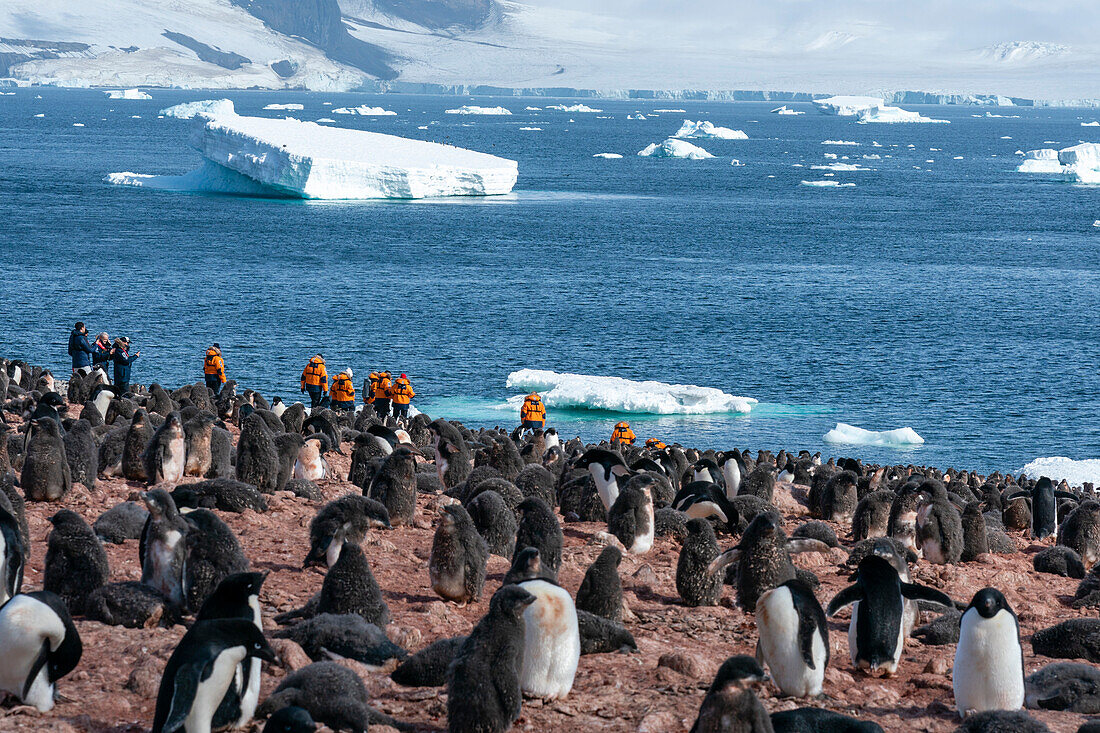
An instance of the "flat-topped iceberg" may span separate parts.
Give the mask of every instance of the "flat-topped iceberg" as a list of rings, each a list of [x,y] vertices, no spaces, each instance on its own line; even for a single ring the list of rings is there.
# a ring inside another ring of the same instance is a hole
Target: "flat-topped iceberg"
[[[821,99],[813,100],[815,106],[821,113],[842,116],[849,116],[853,117],[865,110],[884,106],[885,102],[883,98],[864,96],[841,95]]]
[[[161,110],[159,114],[168,117],[183,119],[192,119],[198,117],[205,117],[210,118],[223,115],[235,115],[234,103],[228,99],[217,99],[215,100],[203,100],[178,104]]]
[[[747,134],[740,130],[717,126],[708,121],[701,120],[697,122],[685,119],[681,127],[672,137],[677,138],[729,139],[748,139]]]
[[[1074,460],[1067,457],[1043,457],[1030,462],[1018,471],[1032,478],[1037,478],[1045,476],[1057,482],[1065,479],[1072,487],[1079,487],[1086,482],[1090,482],[1096,485],[1100,485],[1100,459],[1094,459]]]
[[[548,105],[546,109],[568,112],[581,113],[598,113],[604,111],[601,109],[596,109],[583,104],[577,104],[573,105]]]
[[[702,148],[686,141],[673,138],[669,138],[660,143],[653,143],[637,153],[638,156],[664,158],[682,158],[696,160],[713,158],[714,156]]]
[[[304,105],[299,103],[272,103],[264,106],[263,110],[275,110],[298,111],[304,110]]]
[[[228,193],[241,193],[238,175],[263,188],[249,193],[321,199],[416,198],[447,196],[495,195],[509,193],[517,180],[517,162],[452,146],[365,131],[325,126],[293,119],[272,119],[232,115],[221,115],[206,119],[193,134],[191,143],[205,158],[201,173],[202,186],[186,190],[218,190]],[[136,173],[109,175],[108,182],[178,190],[181,182],[149,179]],[[219,190],[215,183],[228,177],[234,184]]]
[[[855,187],[856,183],[846,182],[841,182],[834,180],[801,180],[801,185],[810,187],[827,188],[836,188]]]
[[[771,114],[786,115],[801,115],[805,113],[802,111],[790,109],[786,105],[770,110]]]
[[[837,423],[835,427],[827,432],[823,437],[824,442],[835,444],[859,445],[893,447],[908,447],[920,445],[926,441],[911,428],[907,427],[885,431],[871,431],[844,423]]]
[[[936,119],[923,116],[916,112],[906,110],[892,106],[879,106],[861,111],[857,116],[860,124],[873,123],[881,123],[885,124],[898,123],[928,123],[949,124],[949,120]]]
[[[149,100],[153,98],[150,95],[135,88],[122,90],[110,90],[105,93],[109,99],[142,100]]]
[[[596,158],[613,159],[619,159],[623,158],[623,154],[605,152],[603,153],[597,153],[592,156]]]
[[[361,105],[356,107],[342,107],[331,110],[335,114],[355,115],[364,116],[396,116],[396,112],[379,107],[374,107],[365,105]]]
[[[748,413],[758,401],[751,398],[734,396],[715,388],[650,381],[636,381],[617,377],[595,376],[539,370],[523,369],[510,374],[507,379],[507,388],[538,391],[547,407],[587,409],[640,414],[681,415],[735,413]],[[522,394],[508,399],[508,404],[518,408],[524,399]]]
[[[1100,143],[1080,143],[1080,144],[1057,150],[1047,148],[1027,151],[1023,162],[1017,168],[1017,172],[1059,175],[1072,182],[1088,184],[1100,184]]]
[[[491,116],[510,115],[513,113],[508,109],[500,106],[490,107],[467,105],[457,108],[444,110],[446,114],[475,115],[487,115]]]

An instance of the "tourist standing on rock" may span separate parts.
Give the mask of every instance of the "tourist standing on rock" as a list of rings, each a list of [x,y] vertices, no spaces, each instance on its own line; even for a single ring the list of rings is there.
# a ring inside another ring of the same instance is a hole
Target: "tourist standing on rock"
[[[112,358],[114,366],[114,383],[119,396],[126,394],[129,390],[132,363],[141,355],[139,350],[132,355],[129,354],[130,341],[128,337],[120,337],[115,340],[112,352]]]
[[[352,383],[353,372],[351,368],[347,368],[333,378],[331,390],[330,394],[332,409],[353,412],[355,408],[355,391],[353,381]]]
[[[328,393],[328,378],[323,355],[318,352],[309,362],[303,371],[301,378],[301,391],[309,393],[312,408],[323,406]]]
[[[107,332],[103,332],[98,335],[93,347],[92,361],[94,365],[102,366],[106,373],[107,365],[111,360],[113,351],[110,338]]]
[[[87,330],[83,322],[76,322],[73,330],[70,335],[68,345],[68,352],[72,360],[72,374],[79,372],[83,374],[91,372],[92,359],[94,352],[92,347],[87,338]]]
[[[399,378],[395,381],[390,391],[393,407],[394,416],[400,421],[405,421],[408,419],[410,403],[415,394],[407,377],[403,372]]]
[[[220,348],[219,343],[214,343],[206,352],[204,360],[204,373],[206,385],[214,394],[217,398],[226,380],[225,367]]]
[[[390,380],[391,373],[388,371],[378,372],[378,379],[375,386],[375,393],[374,408],[379,418],[384,422],[386,418],[390,415],[392,382]]]
[[[541,429],[545,426],[546,414],[545,407],[540,397],[536,392],[532,392],[525,399],[520,411],[521,423],[521,427],[525,429]]]

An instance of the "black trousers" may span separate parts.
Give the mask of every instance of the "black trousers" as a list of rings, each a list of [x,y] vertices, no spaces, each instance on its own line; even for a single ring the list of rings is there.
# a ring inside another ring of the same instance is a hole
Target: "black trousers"
[[[374,408],[379,417],[384,418],[390,416],[391,412],[391,400],[387,399],[376,399],[374,403]]]
[[[223,385],[218,375],[214,374],[205,374],[205,381],[206,385],[213,393],[216,399],[219,395]]]

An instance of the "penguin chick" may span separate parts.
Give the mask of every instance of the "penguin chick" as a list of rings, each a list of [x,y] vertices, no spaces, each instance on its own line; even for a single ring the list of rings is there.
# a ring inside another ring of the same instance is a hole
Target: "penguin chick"
[[[723,575],[709,572],[709,566],[719,555],[718,543],[712,526],[706,519],[696,518],[686,522],[687,536],[681,549],[677,565],[676,578],[676,587],[681,600],[690,607],[709,606],[718,605],[722,593]]]
[[[130,501],[124,501],[107,510],[97,518],[92,527],[94,532],[102,541],[114,544],[122,544],[127,540],[140,539],[143,530],[149,515],[147,510],[140,504]]]
[[[647,474],[631,477],[621,489],[617,498],[608,510],[608,529],[623,545],[631,554],[645,554],[652,548],[654,536],[654,509],[650,487],[657,482],[655,478]]]
[[[186,459],[186,444],[182,421],[179,412],[171,412],[162,425],[157,429],[143,452],[142,457],[146,479],[149,484],[172,483],[180,481],[184,474]]]
[[[231,575],[248,571],[249,564],[234,533],[218,516],[205,508],[190,512],[184,518],[188,525],[188,530],[185,536],[186,558],[181,582],[183,596],[188,609],[199,610],[221,581]]]
[[[172,626],[181,620],[177,609],[173,607],[161,593],[151,587],[136,581],[127,581],[116,583],[109,583],[95,590],[88,596],[84,613],[87,618],[109,625],[120,626],[127,628],[146,628],[154,626]]]
[[[528,546],[538,549],[541,562],[542,576],[556,581],[561,563],[563,540],[563,534],[556,515],[541,499],[533,497],[524,500],[518,507],[520,517],[513,560],[514,562],[520,551]]]
[[[289,674],[259,707],[256,713],[262,717],[290,706],[304,708],[314,720],[336,731],[348,731],[359,732],[367,730],[370,725],[387,725],[397,728],[406,728],[388,716],[377,711],[368,705],[368,695],[364,683],[354,671],[335,662],[326,661],[313,663]]]
[[[1100,558],[1100,502],[1089,500],[1080,504],[1069,514],[1058,528],[1057,535],[1057,544],[1072,549],[1079,554],[1086,570],[1091,568]]]
[[[59,501],[67,495],[71,488],[71,473],[59,423],[49,418],[39,418],[31,422],[24,456],[20,481],[26,499],[33,501]]]
[[[458,650],[466,640],[467,636],[458,636],[438,640],[407,658],[392,672],[391,677],[397,684],[409,687],[439,687],[447,684],[447,672]]]
[[[141,494],[149,514],[139,547],[139,555],[142,565],[142,582],[161,592],[174,606],[182,608],[184,604],[184,595],[182,586],[183,568],[187,553],[187,547],[184,538],[190,526],[179,514],[171,497],[164,489],[155,489]]]
[[[322,454],[321,441],[319,437],[304,440],[295,457],[293,468],[293,479],[306,479],[316,481],[330,477],[329,464]]]
[[[488,546],[464,508],[459,503],[443,506],[439,525],[434,536],[429,562],[429,573],[432,589],[444,599],[461,604],[478,601],[484,584],[488,555]]]
[[[755,694],[745,685],[767,679],[764,671],[752,656],[732,656],[722,664],[704,698],[690,733],[773,733],[772,724],[767,712]]]
[[[109,570],[106,552],[91,529],[77,513],[63,508],[49,519],[53,527],[48,538],[43,587],[62,599],[71,613],[82,614],[89,595],[107,582]]]
[[[305,559],[303,567],[326,565],[330,567],[336,562],[345,543],[361,544],[370,528],[391,528],[389,513],[381,503],[364,496],[346,495],[323,506],[310,522],[310,550]]]
[[[515,514],[496,491],[489,490],[480,493],[467,504],[466,508],[478,531],[486,541],[490,554],[510,559],[514,553],[518,526]]]
[[[618,569],[623,556],[617,547],[609,544],[587,569],[576,597],[576,607],[578,611],[583,610],[608,619],[617,623],[622,622],[622,585]]]
[[[356,614],[345,614],[339,615],[324,613],[288,628],[276,631],[271,635],[275,638],[286,638],[295,641],[315,662],[336,658],[352,659],[374,668],[381,667],[389,659],[404,659],[408,654],[405,650],[390,641],[383,630]]]
[[[368,487],[362,493],[382,503],[389,513],[390,520],[395,526],[412,524],[415,518],[416,506],[416,483],[415,456],[421,455],[416,449],[400,444],[384,461]]]
[[[616,652],[630,652],[637,651],[637,644],[632,634],[620,624],[609,619],[581,610],[577,610],[578,631],[580,636],[580,655]]]
[[[793,710],[778,712],[771,715],[772,726],[775,733],[884,733],[882,728],[877,723],[859,720],[822,708],[803,707]]]
[[[360,545],[345,543],[337,561],[327,572],[323,583],[316,613],[330,613],[335,614],[356,613],[372,624],[383,628],[390,622],[390,613]]]
[[[274,713],[268,720],[262,733],[316,733],[316,724],[306,709],[295,706],[287,706]]]
[[[1100,712],[1100,671],[1092,665],[1072,662],[1059,662],[1049,664],[1028,676],[1025,681],[1026,696],[1025,703],[1027,708],[1033,709],[1059,710],[1083,714],[1095,714]]]

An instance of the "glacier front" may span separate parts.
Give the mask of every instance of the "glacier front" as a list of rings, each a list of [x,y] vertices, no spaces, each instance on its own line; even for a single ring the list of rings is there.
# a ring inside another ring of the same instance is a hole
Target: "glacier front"
[[[510,193],[517,179],[517,162],[457,147],[366,131],[325,126],[290,118],[272,119],[225,114],[199,119],[190,143],[204,156],[203,173],[194,177],[203,183],[192,190],[257,193],[251,186],[242,186],[241,176],[271,195],[318,199],[422,198],[448,196],[496,195]],[[189,177],[170,177],[172,181],[160,181],[132,173],[108,175],[107,182],[177,190]],[[218,188],[217,181],[232,181],[234,185]]]

